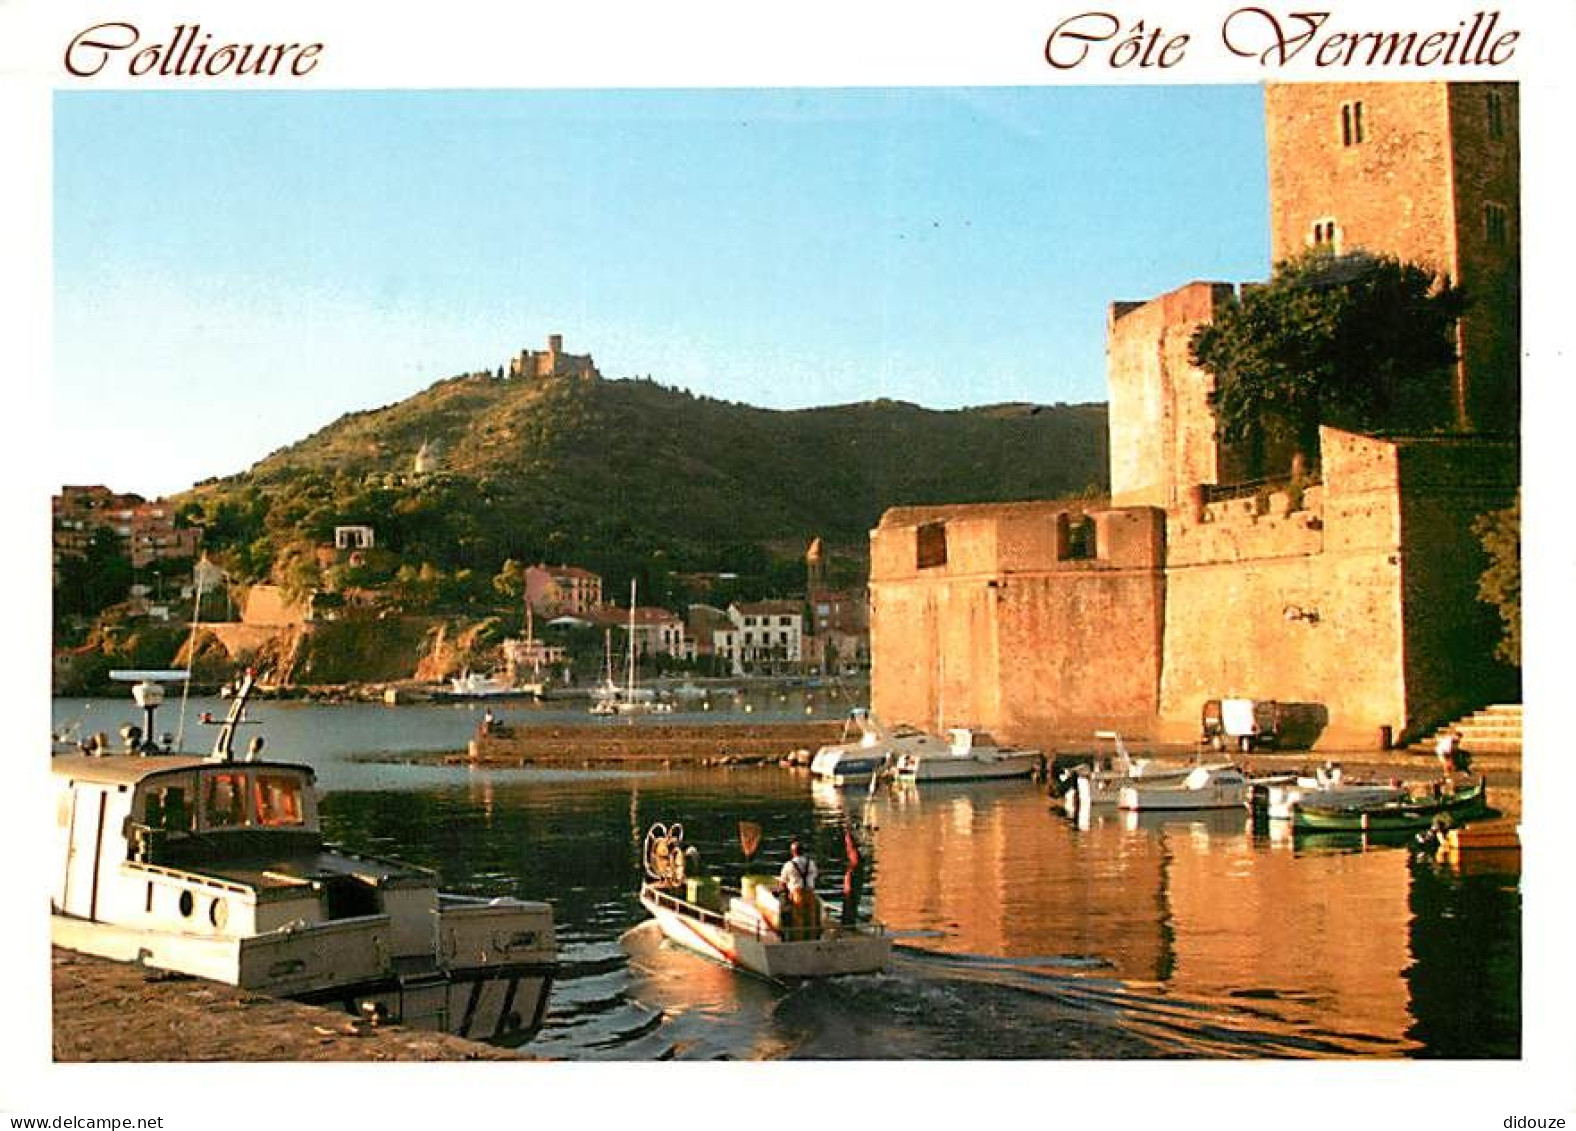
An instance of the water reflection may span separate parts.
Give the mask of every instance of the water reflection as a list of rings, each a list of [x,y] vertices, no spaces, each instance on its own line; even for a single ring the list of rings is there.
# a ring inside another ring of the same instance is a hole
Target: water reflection
[[[1082,828],[1053,812],[1044,794],[1026,783],[960,785],[903,791],[827,790],[775,769],[660,774],[504,775],[474,769],[446,784],[397,792],[363,790],[328,793],[322,806],[331,834],[357,848],[401,855],[438,869],[456,891],[550,899],[558,917],[565,967],[536,1047],[546,1055],[579,1058],[1346,1056],[1514,1056],[1519,1048],[1519,896],[1515,875],[1454,875],[1412,865],[1405,849],[1356,842],[1291,840],[1232,811],[1138,816],[1098,813]],[[866,908],[898,933],[899,955],[888,973],[781,991],[673,947],[648,928],[635,898],[641,838],[650,822],[681,820],[705,867],[732,876],[745,868],[738,823],[752,821],[766,830],[755,868],[779,866],[791,835],[808,836],[821,863],[823,892],[835,898],[843,870],[842,829],[856,828],[871,869]]]

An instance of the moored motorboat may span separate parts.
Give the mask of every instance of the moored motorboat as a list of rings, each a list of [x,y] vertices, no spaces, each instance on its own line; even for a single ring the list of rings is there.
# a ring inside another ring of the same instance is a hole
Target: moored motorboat
[[[1321,768],[1312,775],[1302,775],[1289,779],[1268,779],[1255,783],[1252,795],[1252,802],[1256,811],[1262,807],[1264,816],[1270,820],[1291,820],[1296,806],[1303,804],[1321,807],[1338,807],[1385,803],[1402,799],[1406,791],[1400,785],[1346,781],[1339,766]]]
[[[894,775],[899,781],[919,783],[994,780],[1031,777],[1044,763],[1040,750],[999,746],[988,734],[967,728],[951,728],[948,732],[949,741],[941,750],[911,749],[900,754],[895,762]]]
[[[1292,826],[1298,832],[1410,832],[1428,828],[1442,817],[1454,824],[1480,815],[1487,810],[1486,778],[1463,789],[1445,790],[1441,788],[1437,794],[1415,796],[1384,802],[1348,805],[1322,805],[1301,802],[1293,809]]]
[[[395,1022],[513,1044],[528,1038],[542,1023],[556,958],[552,910],[546,903],[456,896],[438,891],[435,874],[424,868],[328,846],[321,835],[311,766],[260,759],[257,738],[243,760],[233,753],[233,738],[244,717],[252,680],[248,675],[233,698],[210,757],[162,754],[143,744],[120,754],[63,756],[51,759],[60,823],[52,901],[52,940],[61,947],[224,982],[269,995],[335,1005]]]
[[[1129,786],[1152,784],[1176,784],[1182,782],[1194,767],[1190,765],[1163,762],[1147,758],[1132,758],[1120,733],[1110,730],[1095,731],[1095,737],[1112,741],[1115,754],[1094,758],[1090,763],[1074,767],[1064,773],[1063,804],[1069,815],[1097,806],[1114,805],[1119,801],[1122,789]]]
[[[783,923],[783,910],[772,889],[772,876],[745,876],[738,890],[727,888],[714,878],[687,875],[682,826],[656,824],[648,831],[642,856],[646,874],[638,898],[669,940],[701,955],[772,980],[793,980],[878,972],[890,959],[891,940],[881,923],[846,926],[833,922],[819,905],[813,928],[799,928]]]
[[[812,759],[810,769],[813,777],[838,785],[867,783],[907,754],[945,753],[946,743],[941,738],[902,723],[890,728],[883,725],[869,709],[855,707],[846,718],[840,742],[820,747]],[[857,730],[858,738],[850,737]]]
[[[1121,788],[1117,803],[1119,809],[1137,811],[1192,810],[1243,807],[1248,800],[1250,786],[1247,778],[1237,766],[1229,763],[1197,765],[1179,782],[1167,783],[1129,784]]]

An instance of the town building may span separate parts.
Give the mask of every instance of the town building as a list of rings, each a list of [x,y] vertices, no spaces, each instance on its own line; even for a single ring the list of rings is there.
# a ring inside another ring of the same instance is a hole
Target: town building
[[[727,642],[735,674],[776,674],[797,670],[802,658],[803,616],[801,604],[797,601],[767,600],[731,604],[727,612],[735,630]]]
[[[534,612],[551,617],[566,615],[587,617],[595,613],[602,605],[602,580],[599,575],[579,567],[563,565],[549,566],[540,563],[527,568],[525,572],[525,600]]]
[[[101,485],[67,486],[52,499],[53,550],[56,567],[63,556],[85,556],[95,531],[109,529],[119,541],[121,551],[135,569],[143,570],[161,561],[196,558],[201,544],[201,529],[176,525],[174,508],[163,500],[149,502],[137,494],[118,494]]]
[[[1322,242],[1435,265],[1483,297],[1460,327],[1460,360],[1446,389],[1458,430],[1430,436],[1359,435],[1324,427],[1317,461],[1300,475],[1246,482],[1244,460],[1216,440],[1210,376],[1188,362],[1188,341],[1236,292],[1232,283],[1194,282],[1147,302],[1114,302],[1107,316],[1111,500],[894,508],[871,534],[872,701],[878,714],[894,721],[987,727],[1009,740],[1045,742],[1107,726],[1164,738],[1197,738],[1203,702],[1224,697],[1269,698],[1295,707],[1309,741],[1328,746],[1376,746],[1412,737],[1471,708],[1520,693],[1517,673],[1492,658],[1499,619],[1475,592],[1486,558],[1471,529],[1475,517],[1512,504],[1520,481],[1516,424],[1519,263],[1514,87],[1503,84],[1272,84],[1266,95],[1272,222],[1277,259]]]

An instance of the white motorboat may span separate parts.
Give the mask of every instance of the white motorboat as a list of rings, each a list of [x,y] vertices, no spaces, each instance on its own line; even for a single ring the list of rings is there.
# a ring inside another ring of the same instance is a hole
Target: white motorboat
[[[496,674],[475,673],[467,671],[460,676],[451,678],[448,698],[470,699],[511,698],[540,696],[543,688],[539,683],[516,685],[507,678]]]
[[[657,825],[648,830],[644,855],[647,879],[642,884],[638,898],[669,940],[699,954],[772,980],[791,980],[877,972],[884,968],[890,958],[891,938],[879,922],[848,927],[832,922],[816,896],[818,914],[814,928],[783,927],[781,907],[771,888],[773,876],[745,876],[739,891],[728,889],[712,878],[686,877],[681,825]]]
[[[1195,765],[1179,783],[1154,782],[1129,784],[1121,788],[1117,803],[1119,809],[1137,811],[1190,810],[1242,807],[1247,803],[1250,793],[1250,781],[1237,766],[1231,763]]]
[[[1064,802],[1069,814],[1096,806],[1117,804],[1123,788],[1137,785],[1181,783],[1194,767],[1190,765],[1164,762],[1147,758],[1135,758],[1131,756],[1120,733],[1109,730],[1096,731],[1094,737],[1112,741],[1115,753],[1069,771],[1072,777],[1064,792]]]
[[[162,754],[127,727],[128,749],[120,754],[59,756],[51,759],[58,817],[52,903],[52,939],[60,947],[219,981],[270,995],[343,1006],[356,1014],[514,1044],[532,1035],[542,1022],[556,959],[552,909],[546,903],[441,894],[432,871],[400,862],[337,849],[322,841],[311,766],[260,759],[261,739],[254,739],[244,759],[231,750],[252,687],[249,674],[234,697],[210,757]],[[144,680],[138,698],[150,715],[162,690]]]
[[[945,740],[902,723],[892,728],[884,727],[871,710],[856,707],[845,721],[841,739],[838,743],[821,746],[812,759],[810,767],[812,777],[838,785],[867,783],[906,754],[943,753],[947,750]],[[859,737],[850,738],[856,730]]]
[[[1271,820],[1292,821],[1297,805],[1310,805],[1318,807],[1360,806],[1398,802],[1407,794],[1403,786],[1380,783],[1362,783],[1346,781],[1339,766],[1320,767],[1313,776],[1299,776],[1289,781],[1273,781],[1254,788],[1252,800],[1255,809],[1260,808],[1260,798],[1265,816]]]
[[[949,728],[949,742],[939,751],[914,749],[901,753],[896,761],[895,776],[898,780],[919,783],[990,780],[1031,777],[1044,762],[1040,750],[998,746],[988,734],[967,728]]]

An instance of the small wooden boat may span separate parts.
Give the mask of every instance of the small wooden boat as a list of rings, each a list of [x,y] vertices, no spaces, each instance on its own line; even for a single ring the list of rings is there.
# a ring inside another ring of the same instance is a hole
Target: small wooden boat
[[[1404,800],[1405,792],[1400,785],[1346,781],[1339,766],[1322,767],[1312,776],[1303,775],[1287,778],[1267,778],[1255,783],[1252,798],[1255,811],[1261,810],[1269,820],[1291,820],[1296,806],[1302,804],[1324,808],[1361,806]]]
[[[844,928],[831,920],[822,907],[815,929],[783,928],[781,909],[771,890],[772,876],[746,876],[738,892],[724,887],[715,878],[687,876],[682,825],[653,825],[646,835],[644,858],[647,877],[638,897],[669,940],[707,957],[775,981],[878,972],[890,959],[891,939],[879,922]]]
[[[1480,815],[1487,810],[1486,779],[1481,779],[1472,786],[1436,796],[1410,797],[1392,801],[1351,805],[1325,805],[1300,803],[1293,810],[1293,828],[1299,832],[1407,832],[1426,829],[1442,816],[1454,823]]]

